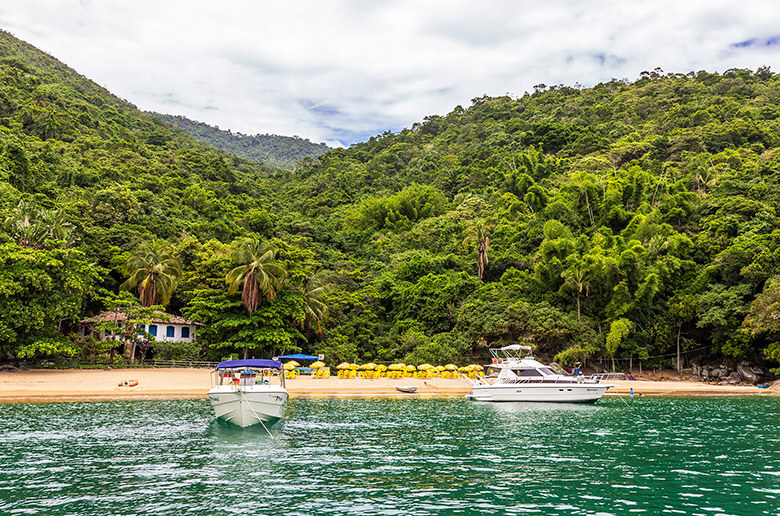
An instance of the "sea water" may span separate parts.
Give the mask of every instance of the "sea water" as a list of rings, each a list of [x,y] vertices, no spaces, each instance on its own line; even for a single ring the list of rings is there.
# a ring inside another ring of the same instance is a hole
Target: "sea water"
[[[508,404],[477,403],[461,398],[429,399],[411,398],[295,399],[288,406],[286,420],[272,428],[273,438],[260,426],[242,429],[215,421],[208,400],[0,404],[0,514],[381,514],[385,515],[476,514],[613,515],[646,514],[693,515],[780,515],[780,397],[657,398],[603,399],[596,405]]]

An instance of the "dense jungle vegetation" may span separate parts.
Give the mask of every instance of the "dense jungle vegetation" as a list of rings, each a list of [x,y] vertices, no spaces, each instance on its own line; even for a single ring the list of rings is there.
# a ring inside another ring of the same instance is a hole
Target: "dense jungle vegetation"
[[[297,350],[326,354],[327,360],[463,362],[485,357],[489,346],[519,342],[533,345],[539,355],[569,364],[576,360],[614,359],[620,368],[641,359],[647,366],[670,365],[678,346],[689,360],[750,359],[776,366],[780,356],[780,225],[776,211],[780,195],[780,77],[768,69],[686,74],[643,73],[634,83],[614,80],[588,89],[541,85],[519,99],[480,97],[444,116],[431,116],[410,128],[300,162],[291,170],[274,170],[202,144],[175,127],[139,111],[33,47],[0,32],[0,217],[4,220],[0,259],[0,350],[6,357],[91,356],[104,351],[96,341],[68,336],[80,319],[119,305],[144,317],[143,305],[160,306],[206,324],[198,332],[200,348],[156,351],[215,358],[244,350],[259,357]]]
[[[179,127],[187,132],[197,140],[247,159],[257,161],[269,166],[282,169],[290,169],[300,161],[306,158],[315,158],[332,149],[323,143],[316,144],[305,138],[264,134],[248,135],[228,130],[222,130],[218,127],[191,120],[183,116],[152,113],[159,118]]]

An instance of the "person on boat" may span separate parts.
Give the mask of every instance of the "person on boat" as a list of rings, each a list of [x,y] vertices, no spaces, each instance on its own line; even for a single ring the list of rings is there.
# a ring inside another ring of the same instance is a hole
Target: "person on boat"
[[[582,374],[580,369],[581,365],[581,362],[576,362],[576,363],[573,369],[572,370],[572,375],[574,376],[578,376]]]

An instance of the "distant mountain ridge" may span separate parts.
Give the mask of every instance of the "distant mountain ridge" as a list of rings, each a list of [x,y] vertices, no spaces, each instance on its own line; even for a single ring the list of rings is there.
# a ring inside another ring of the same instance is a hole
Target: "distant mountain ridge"
[[[291,137],[267,134],[246,135],[223,130],[219,128],[178,115],[151,113],[159,118],[178,127],[190,134],[193,138],[217,148],[247,159],[260,162],[266,165],[283,169],[291,169],[293,165],[306,158],[316,158],[332,149],[323,143],[313,143],[309,140],[295,136]]]

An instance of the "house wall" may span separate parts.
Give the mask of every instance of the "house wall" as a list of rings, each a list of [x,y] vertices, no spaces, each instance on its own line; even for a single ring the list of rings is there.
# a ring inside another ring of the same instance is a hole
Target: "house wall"
[[[142,329],[154,335],[156,332],[155,340],[159,342],[192,342],[196,340],[195,333],[195,326],[178,324],[172,323],[162,322],[160,323],[152,323],[148,325],[142,325]],[[190,336],[184,337],[188,330]]]

